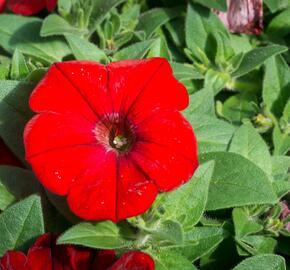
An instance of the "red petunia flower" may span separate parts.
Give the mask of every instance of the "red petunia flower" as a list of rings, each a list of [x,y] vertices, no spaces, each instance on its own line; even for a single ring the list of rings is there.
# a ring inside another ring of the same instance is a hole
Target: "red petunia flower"
[[[8,251],[0,260],[0,269],[3,270],[78,270],[131,270],[135,269],[142,270],[154,270],[154,262],[150,256],[142,252],[134,251],[123,254],[120,258],[117,258],[115,252],[111,250],[98,251],[93,249],[68,245],[56,245],[56,237],[48,233],[39,237],[29,250],[27,254],[17,251]]]
[[[17,158],[6,145],[2,139],[0,137],[0,165],[10,165],[15,166],[22,167],[22,165],[20,161]]]
[[[30,106],[34,112],[39,113],[27,124],[24,135],[26,158],[45,187],[57,195],[67,195],[68,204],[75,214],[85,219],[100,220],[109,219],[115,222],[144,212],[150,207],[159,191],[170,191],[189,180],[198,166],[196,140],[191,126],[179,111],[188,107],[188,95],[185,87],[174,78],[169,63],[162,57],[144,60],[128,60],[112,63],[106,66],[93,62],[84,62],[74,61],[54,64],[30,96]]]
[[[150,256],[144,253],[140,252],[132,251],[133,252],[128,252],[121,256],[117,262],[108,269],[111,270],[124,270],[128,269],[133,270],[151,270],[155,269],[155,265],[154,262]],[[93,269],[97,270],[97,268]]]
[[[6,3],[6,0],[0,0],[0,13],[2,13],[4,11]]]
[[[227,0],[228,8],[228,12],[224,13],[222,12],[217,12],[220,18],[228,28],[231,32],[238,33],[252,34],[259,35],[263,30],[263,0]]]
[[[54,10],[57,4],[57,0],[6,0],[0,0],[0,13],[4,11],[6,1],[8,9],[12,11],[13,13],[22,15],[27,16],[29,16],[37,13],[41,11],[42,9],[47,8],[47,10],[52,11]]]

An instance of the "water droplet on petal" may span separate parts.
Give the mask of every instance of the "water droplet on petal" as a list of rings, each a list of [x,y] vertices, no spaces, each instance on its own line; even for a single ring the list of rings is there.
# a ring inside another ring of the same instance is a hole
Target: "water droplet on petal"
[[[55,171],[54,174],[58,180],[61,180],[62,178],[59,172],[57,171]]]

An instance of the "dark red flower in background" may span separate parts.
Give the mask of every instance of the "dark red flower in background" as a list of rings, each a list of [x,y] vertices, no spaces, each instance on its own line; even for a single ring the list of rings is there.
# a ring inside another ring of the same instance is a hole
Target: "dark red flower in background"
[[[150,256],[142,252],[136,251],[127,252],[117,259],[115,252],[111,250],[107,250],[99,251],[97,250],[69,245],[56,245],[56,237],[48,233],[39,237],[29,250],[27,254],[17,251],[8,251],[0,260],[0,270],[135,270],[154,270],[154,262]]]
[[[191,126],[179,111],[188,107],[188,94],[184,86],[173,77],[169,63],[161,57],[143,60],[129,60],[112,63],[106,66],[93,62],[74,61],[54,64],[32,94],[30,98],[30,108],[38,114],[27,125],[24,136],[26,156],[43,185],[58,195],[67,195],[68,204],[73,212],[82,218],[98,220],[108,219],[116,221],[141,214],[150,207],[159,191],[170,191],[189,180],[198,166],[196,139]]]
[[[7,5],[8,9],[12,11],[13,13],[22,15],[27,16],[29,16],[37,13],[46,8],[49,11],[53,11],[55,8],[57,4],[57,0],[0,0],[0,13],[4,11],[5,5]]]
[[[231,32],[238,33],[252,34],[259,35],[263,30],[263,0],[227,0],[228,7],[228,11],[225,13],[221,12],[217,12],[221,19]]]
[[[0,165],[10,165],[15,166],[22,167],[22,165],[20,161],[17,158],[7,146],[1,138],[0,139]]]

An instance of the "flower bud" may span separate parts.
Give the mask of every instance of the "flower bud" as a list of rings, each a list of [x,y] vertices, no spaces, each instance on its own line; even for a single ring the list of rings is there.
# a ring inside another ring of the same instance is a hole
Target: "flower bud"
[[[225,13],[217,11],[218,15],[231,32],[238,33],[253,34],[257,35],[261,33],[263,29],[263,0],[227,0],[228,7],[228,11]]]

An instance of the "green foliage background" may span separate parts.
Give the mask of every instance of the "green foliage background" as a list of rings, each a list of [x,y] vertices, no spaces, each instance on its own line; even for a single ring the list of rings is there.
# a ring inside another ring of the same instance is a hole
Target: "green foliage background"
[[[0,166],[0,255],[13,248],[26,250],[28,244],[45,231],[60,232],[59,244],[69,243],[104,249],[117,249],[120,253],[129,249],[140,249],[152,255],[155,260],[157,270],[185,270],[189,269],[280,270],[290,269],[290,233],[284,228],[288,221],[280,218],[282,200],[290,200],[289,154],[290,146],[290,53],[290,0],[264,0],[264,34],[257,36],[230,33],[210,8],[226,11],[226,0],[147,0],[58,0],[58,11],[53,14],[41,13],[39,17],[24,17],[6,13],[0,16],[0,136],[24,164],[26,169]],[[50,194],[42,188],[25,162],[22,138],[23,128],[32,115],[28,108],[28,98],[33,88],[53,62],[73,59],[98,61],[104,63],[125,59],[136,59],[163,56],[170,61],[174,74],[186,87],[190,95],[190,105],[183,113],[193,126],[198,140],[200,167],[189,182],[173,192],[160,195],[150,210],[141,216],[116,224],[106,221],[95,223],[82,222],[70,213],[63,199]]]

